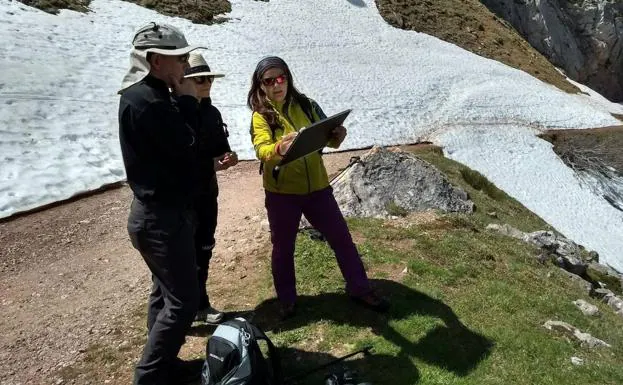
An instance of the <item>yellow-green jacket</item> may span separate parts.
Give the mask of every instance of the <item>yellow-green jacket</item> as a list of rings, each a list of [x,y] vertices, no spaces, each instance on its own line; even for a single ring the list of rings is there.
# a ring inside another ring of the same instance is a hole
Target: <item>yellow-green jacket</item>
[[[286,115],[282,109],[284,103],[273,103],[273,107],[278,115],[279,128],[275,130],[274,134],[265,119],[261,114],[254,112],[252,118],[251,136],[257,157],[263,162],[263,184],[265,189],[271,192],[301,195],[324,189],[329,186],[328,176],[321,155],[315,152],[281,167],[276,180],[271,172],[281,158],[276,151],[276,145],[283,136],[312,124],[298,103],[291,102]],[[313,110],[314,119],[319,119],[317,113]],[[329,142],[328,146],[334,147],[334,143]]]

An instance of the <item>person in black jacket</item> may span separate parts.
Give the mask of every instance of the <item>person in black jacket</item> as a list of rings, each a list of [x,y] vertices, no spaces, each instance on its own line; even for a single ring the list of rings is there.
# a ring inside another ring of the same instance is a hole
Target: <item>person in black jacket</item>
[[[200,127],[198,132],[199,142],[199,163],[202,177],[198,196],[194,204],[198,222],[195,238],[195,245],[197,258],[199,293],[199,308],[194,321],[214,324],[218,323],[223,319],[224,313],[212,308],[206,288],[210,261],[215,244],[215,232],[217,224],[218,206],[217,200],[218,194],[218,185],[215,171],[223,170],[235,165],[238,161],[236,153],[231,150],[228,140],[227,126],[223,121],[220,111],[212,104],[210,94],[212,84],[215,78],[223,77],[223,74],[212,72],[201,54],[191,53],[189,60],[189,66],[185,72],[185,78],[194,80],[197,90],[197,96],[200,101]]]
[[[199,108],[194,83],[183,79],[190,51],[200,47],[189,46],[183,34],[170,25],[151,23],[138,31],[134,38],[131,59],[132,67],[123,80],[119,109],[119,137],[128,183],[134,194],[128,221],[128,230],[132,244],[141,254],[152,274],[153,285],[148,304],[148,337],[140,360],[135,368],[134,385],[165,385],[186,383],[200,379],[202,361],[186,362],[179,360],[177,356],[197,310],[199,302],[196,275],[196,256],[193,239],[195,228],[193,203],[200,187],[201,171],[198,165],[198,141],[196,132],[199,128]],[[176,97],[174,102],[169,88]]]

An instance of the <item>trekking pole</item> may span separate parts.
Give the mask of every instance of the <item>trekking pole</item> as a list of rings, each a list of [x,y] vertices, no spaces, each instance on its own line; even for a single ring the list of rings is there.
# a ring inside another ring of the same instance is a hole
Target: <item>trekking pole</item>
[[[309,375],[325,368],[336,364],[346,359],[354,356],[358,354],[362,353],[366,356],[371,355],[372,346],[368,346],[359,350],[336,359],[300,374],[288,377],[289,378],[284,379],[283,384],[289,384],[294,383],[299,380]]]

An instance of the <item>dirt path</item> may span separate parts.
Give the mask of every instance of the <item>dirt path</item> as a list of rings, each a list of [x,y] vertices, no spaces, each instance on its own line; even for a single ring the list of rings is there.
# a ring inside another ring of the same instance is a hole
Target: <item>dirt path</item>
[[[137,252],[132,248],[127,236],[126,223],[131,194],[129,187],[122,187],[8,221],[0,224],[0,300],[2,315],[0,322],[0,385],[60,384],[54,373],[84,359],[89,347],[119,342],[119,350],[127,343],[128,320],[145,301],[150,285],[148,270]],[[232,269],[242,255],[252,259],[268,250],[268,234],[261,224],[264,219],[263,192],[256,162],[242,162],[239,166],[219,175],[219,226],[217,232],[217,245],[211,269],[210,290],[218,307],[229,287],[247,279],[247,272]],[[330,174],[347,164],[351,156],[363,153],[359,151],[325,155],[325,163]],[[129,369],[133,362],[126,362]]]

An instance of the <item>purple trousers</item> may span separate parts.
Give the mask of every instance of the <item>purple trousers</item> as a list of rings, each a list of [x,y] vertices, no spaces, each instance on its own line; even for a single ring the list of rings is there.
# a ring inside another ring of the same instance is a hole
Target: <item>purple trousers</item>
[[[346,282],[346,292],[352,296],[361,296],[367,294],[370,290],[369,282],[362,262],[343,216],[334,197],[332,187],[304,195],[282,194],[266,191],[265,204],[267,211],[271,234],[272,250],[272,272],[274,284],[279,301],[284,304],[293,304],[296,299],[296,285],[294,261],[295,242],[302,213],[306,217],[310,224],[323,235],[335,253],[340,270]]]

